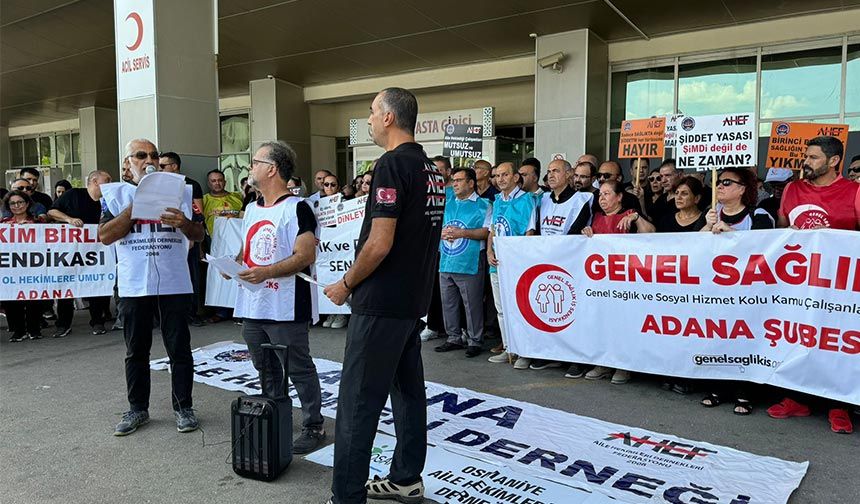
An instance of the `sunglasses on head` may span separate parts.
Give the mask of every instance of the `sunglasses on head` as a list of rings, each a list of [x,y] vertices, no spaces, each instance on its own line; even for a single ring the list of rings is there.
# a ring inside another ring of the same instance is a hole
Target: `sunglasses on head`
[[[727,187],[731,186],[732,184],[736,184],[740,186],[744,186],[746,184],[730,179],[722,179],[717,182],[717,183],[722,186]]]
[[[143,151],[138,151],[130,155],[130,157],[133,157],[139,160],[144,160],[150,157],[156,159],[159,157],[159,153],[156,151],[152,151],[148,153]]]

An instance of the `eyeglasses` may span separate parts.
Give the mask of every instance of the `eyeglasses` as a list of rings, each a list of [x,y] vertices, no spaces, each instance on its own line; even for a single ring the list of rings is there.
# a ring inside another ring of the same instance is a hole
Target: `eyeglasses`
[[[27,205],[27,202],[23,200],[18,200],[14,201],[10,201],[9,204],[10,207],[23,206]]]
[[[851,173],[860,173],[860,167],[855,167],[853,168],[848,168],[848,170],[847,171]]]
[[[12,187],[12,190],[15,191],[25,191],[30,192],[33,190],[32,186],[31,186],[27,185],[29,186],[24,186]]]
[[[152,151],[148,153],[143,151],[138,151],[130,155],[130,157],[133,157],[139,160],[144,160],[150,157],[156,159],[160,156],[158,151]]]
[[[649,176],[648,179],[649,181],[653,182],[657,181],[661,181],[662,177],[663,176],[656,175],[658,176]]]
[[[259,164],[266,164],[274,166],[274,163],[268,161],[256,159],[252,159],[252,163],[251,161],[252,166],[255,166]]]
[[[722,179],[717,182],[717,184],[722,186],[724,187],[728,187],[732,185],[732,184],[736,184],[740,186],[745,186],[745,184],[731,179]]]
[[[328,183],[323,183],[323,186],[326,187],[337,187],[338,184],[337,183],[327,182]]]
[[[367,186],[371,185],[371,181],[363,181],[362,180],[361,185],[369,185]]]
[[[602,179],[608,179],[614,176],[614,174],[606,172],[600,172],[597,174],[597,178]]]

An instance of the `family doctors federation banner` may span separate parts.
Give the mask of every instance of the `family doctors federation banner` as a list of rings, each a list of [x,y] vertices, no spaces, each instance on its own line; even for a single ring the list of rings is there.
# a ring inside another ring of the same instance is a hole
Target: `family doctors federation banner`
[[[539,237],[507,237],[496,240],[504,314],[509,336],[509,350],[528,357],[603,365],[627,370],[671,376],[749,381],[773,385],[860,405],[860,313],[860,237],[857,233],[837,230],[798,231],[772,230],[698,235],[664,234]]]

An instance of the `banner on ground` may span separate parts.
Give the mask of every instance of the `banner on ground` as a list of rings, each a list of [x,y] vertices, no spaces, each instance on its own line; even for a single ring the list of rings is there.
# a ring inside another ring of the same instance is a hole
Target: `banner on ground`
[[[222,257],[226,255],[235,256],[242,249],[242,230],[243,220],[238,218],[216,217],[213,227],[210,255],[214,257]],[[235,280],[228,280],[222,277],[216,268],[210,266],[207,270],[205,304],[211,306],[234,308],[239,285]]]
[[[663,158],[664,154],[666,120],[665,116],[656,118],[622,121],[620,132],[618,158],[630,158],[634,159],[643,158]]]
[[[483,125],[453,124],[450,123],[446,125],[443,141],[443,150],[442,155],[448,157],[469,158],[480,159],[482,155],[483,137]]]
[[[598,365],[660,375],[704,379],[737,380],[768,384],[860,405],[860,273],[860,236],[855,232],[838,230],[800,231],[786,229],[716,234],[700,233],[693,240],[674,234],[618,235],[500,238],[496,243],[500,265],[500,280],[509,348],[513,353],[530,357]]]
[[[116,278],[116,259],[113,247],[105,246],[98,240],[98,225],[85,225],[79,228],[64,224],[0,224],[0,300],[29,300],[112,296]]]
[[[498,466],[516,475],[511,485],[523,489],[546,480],[605,495],[626,503],[664,503],[715,502],[739,504],[760,502],[785,503],[806,473],[808,462],[799,463],[755,455],[730,448],[593,419],[528,403],[426,381],[428,433],[428,444],[438,447],[448,470],[454,472],[462,460],[444,452],[451,452]],[[245,345],[223,341],[194,351],[195,381],[224,389],[253,394],[260,393],[259,380]],[[341,372],[340,363],[315,358],[322,391],[322,415],[335,419]],[[379,427],[383,433],[394,435],[390,404],[383,411]],[[151,361],[152,370],[168,370],[168,358]],[[295,390],[290,389],[294,406],[300,406]],[[449,496],[448,502],[482,502],[478,500],[458,500]],[[499,487],[507,479],[492,481]],[[487,502],[496,502],[502,499],[483,498]],[[561,502],[577,502],[573,498]],[[523,503],[527,501],[503,500]]]
[[[333,217],[334,227],[322,227],[320,231],[320,239],[318,245],[316,264],[317,279],[321,285],[327,285],[340,281],[355,259],[355,247],[357,243],[362,223],[364,218],[367,196],[356,198],[341,202],[335,207]],[[317,291],[320,314],[349,314],[351,310],[347,304],[340,306],[333,304],[325,295],[322,288],[317,286]]]
[[[846,152],[849,127],[844,124],[830,124],[787,122],[778,121],[773,122],[768,147],[766,162],[766,168],[789,168],[795,170],[801,169],[805,160],[806,147],[809,141],[816,137],[823,136],[833,136],[839,139],[843,145],[843,152]]]
[[[700,171],[730,167],[744,167],[755,166],[757,162],[757,139],[754,114],[743,114],[714,115],[706,116],[684,116],[678,120],[676,163],[677,169],[693,169]]]

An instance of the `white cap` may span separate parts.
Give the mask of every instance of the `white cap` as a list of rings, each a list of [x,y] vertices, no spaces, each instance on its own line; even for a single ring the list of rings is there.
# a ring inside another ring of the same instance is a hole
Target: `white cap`
[[[765,182],[784,182],[789,181],[792,177],[793,173],[791,169],[783,168],[770,168],[767,172]]]

